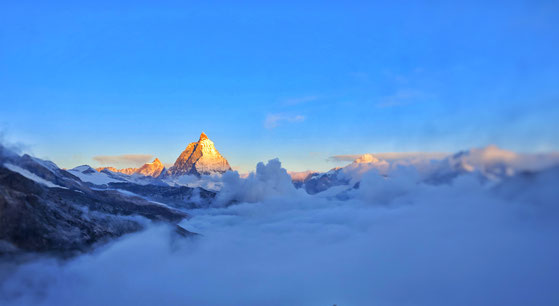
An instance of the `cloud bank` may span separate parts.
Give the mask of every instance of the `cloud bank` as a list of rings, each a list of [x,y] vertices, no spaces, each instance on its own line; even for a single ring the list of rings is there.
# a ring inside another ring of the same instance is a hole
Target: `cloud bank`
[[[154,156],[150,154],[126,154],[124,155],[112,155],[94,156],[92,159],[97,162],[104,166],[121,166],[119,167],[128,166],[140,166],[152,160]]]
[[[372,153],[372,155],[380,159],[389,161],[400,160],[414,160],[423,159],[434,160],[441,159],[448,156],[450,153],[434,152],[385,152],[383,153]],[[333,162],[349,162],[353,161],[363,155],[361,154],[347,154],[345,155],[335,155],[328,158],[327,160]]]
[[[41,259],[21,265],[5,265],[0,280],[0,300],[3,305],[118,304],[151,305],[155,304],[182,305],[499,305],[558,305],[559,295],[555,285],[559,282],[559,245],[555,242],[559,232],[558,190],[559,168],[550,168],[540,173],[514,176],[496,186],[484,184],[472,173],[466,173],[445,184],[426,184],[414,166],[400,166],[390,170],[388,177],[373,168],[363,173],[359,188],[350,188],[344,201],[320,194],[312,196],[293,188],[291,179],[278,160],[257,164],[256,171],[244,179],[234,172],[227,173],[223,180],[222,197],[236,200],[236,205],[189,211],[194,217],[181,223],[186,229],[203,234],[195,239],[185,240],[170,239],[169,228],[154,226],[144,232],[128,236],[94,253],[63,262]]]

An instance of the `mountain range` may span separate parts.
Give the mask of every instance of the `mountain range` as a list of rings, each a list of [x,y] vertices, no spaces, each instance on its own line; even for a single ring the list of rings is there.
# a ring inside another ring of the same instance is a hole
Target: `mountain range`
[[[104,170],[108,170],[114,172],[122,173],[127,175],[131,175],[138,174],[146,176],[157,177],[161,175],[165,170],[164,166],[158,158],[155,158],[151,163],[147,163],[139,168],[130,168],[118,169],[114,167],[103,167],[95,168],[96,171],[100,172]]]
[[[190,143],[177,159],[173,166],[168,169],[157,159],[138,168],[118,169],[107,167],[97,169],[84,165],[67,170],[61,169],[54,163],[25,154],[21,156],[0,145],[0,255],[28,252],[48,252],[65,256],[80,252],[91,250],[94,246],[132,232],[140,231],[151,223],[162,223],[174,227],[178,237],[195,235],[176,224],[189,216],[190,210],[226,206],[247,200],[236,195],[259,196],[263,190],[273,189],[290,190],[290,184],[308,194],[344,200],[358,192],[363,184],[378,184],[379,180],[390,180],[396,177],[406,177],[416,183],[431,185],[451,184],[458,176],[468,175],[492,186],[497,186],[495,190],[507,194],[512,192],[502,184],[526,185],[542,177],[551,177],[554,181],[559,174],[559,155],[536,155],[517,154],[492,146],[464,151],[436,160],[430,158],[389,161],[367,154],[358,157],[349,165],[334,168],[324,173],[311,171],[287,174],[277,159],[269,168],[262,164],[257,165],[257,174],[242,178],[237,174],[225,177],[204,175],[223,173],[231,169],[228,162],[216,149],[213,142],[202,132],[198,141]]]
[[[46,252],[55,255],[67,256],[79,252],[90,250],[93,246],[110,240],[125,234],[142,230],[150,222],[168,224],[176,228],[175,233],[185,236],[193,234],[176,225],[180,220],[190,217],[188,213],[176,208],[172,204],[166,205],[152,199],[126,190],[129,186],[114,187],[109,184],[99,185],[84,181],[75,175],[76,171],[68,171],[58,168],[54,163],[26,155],[20,156],[0,146],[0,255],[13,254],[23,252]],[[189,207],[190,203],[201,203],[198,199],[212,199],[216,194],[199,188],[175,187],[166,185],[153,192],[153,196],[164,202],[175,203],[180,198],[182,207]],[[82,167],[84,172],[97,172],[91,168]]]
[[[198,176],[203,175],[219,174],[231,170],[229,163],[219,152],[215,147],[215,144],[208,138],[206,134],[202,132],[197,142],[191,142],[176,160],[173,166],[168,169],[166,169],[159,159],[155,158],[151,163],[147,163],[138,168],[127,168],[119,169],[108,166],[94,169],[99,172],[106,170],[117,173],[129,175],[140,175],[152,177],[176,177],[184,175],[194,175]]]
[[[141,230],[150,222],[168,224],[175,227],[174,233],[180,237],[195,235],[176,224],[189,216],[185,210],[194,208],[209,207],[216,197],[216,192],[199,187],[190,187],[174,184],[173,179],[185,175],[197,176],[222,173],[231,169],[226,159],[219,153],[210,139],[203,132],[198,141],[189,144],[168,171],[158,158],[138,168],[117,169],[113,167],[103,167],[95,169],[85,164],[68,170],[61,169],[54,163],[25,154],[21,156],[0,145],[0,255],[15,254],[23,252],[46,252],[55,255],[67,256],[92,249],[94,245],[105,242],[125,234]]]

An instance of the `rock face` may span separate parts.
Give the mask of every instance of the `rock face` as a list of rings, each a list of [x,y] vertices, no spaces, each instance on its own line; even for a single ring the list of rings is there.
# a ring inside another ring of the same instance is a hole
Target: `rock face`
[[[231,168],[228,162],[216,149],[213,142],[207,137],[205,133],[202,133],[198,142],[190,143],[177,159],[172,167],[167,170],[166,175],[173,176],[178,176],[187,174],[194,175],[206,175],[218,173],[223,173],[231,169]]]
[[[164,166],[158,158],[155,158],[154,162],[144,164],[142,167],[138,168],[136,172],[134,173],[141,174],[147,176],[157,177],[163,172],[165,168]]]
[[[98,167],[100,168],[95,168],[96,171],[100,172],[104,170],[108,170],[113,172],[122,173],[127,175],[131,175],[135,173],[136,172],[138,168],[128,168],[118,169],[114,167]]]
[[[386,169],[389,165],[386,161],[380,160],[371,154],[364,154],[357,158],[350,164],[342,168],[336,167],[325,173],[313,173],[300,180],[293,179],[293,183],[296,188],[303,188],[310,194],[315,194],[336,186],[347,185],[349,186],[353,179],[359,181],[362,174],[372,169]]]
[[[303,188],[310,194],[315,194],[326,190],[332,187],[342,185],[348,185],[350,180],[344,177],[342,172],[343,168],[338,167],[332,169],[325,173],[314,173],[301,182],[295,183],[296,188]]]
[[[165,171],[165,167],[157,157],[153,162],[144,164],[141,168],[131,168],[117,169],[113,167],[104,167],[96,168],[97,171],[100,172],[104,170],[108,170],[114,172],[122,173],[127,175],[140,174],[146,176],[157,177]]]

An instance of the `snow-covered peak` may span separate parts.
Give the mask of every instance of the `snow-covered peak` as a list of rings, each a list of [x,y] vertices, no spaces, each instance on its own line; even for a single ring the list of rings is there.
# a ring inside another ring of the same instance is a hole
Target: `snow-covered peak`
[[[108,184],[112,182],[120,182],[123,180],[118,180],[112,177],[103,171],[104,172],[99,172],[87,165],[82,165],[69,170],[67,171],[81,179],[81,181],[88,182],[98,185]]]
[[[163,172],[165,168],[158,158],[155,158],[154,162],[144,164],[143,166],[137,169],[134,173],[135,174],[141,174],[145,176],[157,177]]]
[[[85,173],[87,173],[85,174],[95,172],[97,171],[88,165],[80,165],[82,166],[78,166],[69,170],[70,171]]]
[[[364,154],[359,157],[360,158],[355,159],[353,163],[358,163],[356,164],[363,163],[375,163],[379,161],[379,159],[375,157],[371,154]]]
[[[174,164],[166,173],[166,175],[177,176],[187,174],[202,175],[218,173],[223,173],[231,169],[231,168],[228,162],[217,150],[213,142],[209,139],[205,133],[202,133],[198,142],[190,143],[177,159]]]
[[[102,167],[94,169],[100,172],[107,170],[116,173],[120,173],[128,175],[133,175],[138,174],[146,176],[157,177],[165,170],[164,166],[158,158],[156,158],[151,162],[145,164],[139,168],[129,168],[119,169],[112,167]]]
[[[509,163],[516,159],[519,156],[515,153],[510,151],[504,150],[494,145],[490,145],[484,148],[476,149],[472,149],[466,153],[470,156],[470,159],[475,159],[476,162],[482,163],[505,162]]]
[[[116,173],[120,173],[128,175],[130,175],[134,174],[137,170],[139,168],[128,168],[118,169],[114,167],[110,167],[110,166],[108,167],[101,167],[94,169],[97,170],[99,172],[101,172],[105,170],[110,171]]]

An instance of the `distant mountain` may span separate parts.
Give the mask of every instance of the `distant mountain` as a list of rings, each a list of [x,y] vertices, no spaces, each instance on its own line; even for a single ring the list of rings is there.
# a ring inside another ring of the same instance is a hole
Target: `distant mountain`
[[[102,189],[82,181],[75,173],[83,176],[94,175],[104,175],[87,166],[80,166],[71,171],[59,169],[53,162],[41,160],[27,155],[19,156],[0,147],[0,255],[25,251],[38,252],[50,252],[58,254],[71,254],[77,251],[86,251],[96,244],[144,228],[147,220],[175,224],[188,217],[186,213],[134,193],[117,189]],[[214,194],[201,190],[184,187],[180,189],[169,186],[165,189],[160,188],[158,198],[162,200],[171,199],[184,206],[188,205],[189,195],[211,199]],[[177,232],[182,235],[188,235],[187,231],[177,227]]]
[[[165,167],[158,158],[155,158],[153,162],[145,164],[139,168],[129,168],[119,169],[112,167],[101,167],[94,169],[100,172],[104,170],[108,170],[113,172],[122,173],[128,175],[140,174],[146,176],[157,177],[165,171]]]
[[[159,177],[155,177],[140,175],[128,175],[121,173],[115,172],[105,169],[99,172],[87,165],[82,165],[67,171],[74,175],[87,185],[97,190],[116,190],[122,193],[139,197],[152,202],[166,205],[175,208],[181,209],[204,208],[209,207],[212,203],[217,193],[198,186],[194,187],[183,186]]]
[[[301,181],[293,181],[296,188],[303,188],[310,194],[315,194],[326,190],[332,187],[342,185],[347,185],[350,183],[350,179],[343,177],[341,174],[343,168],[337,167],[325,173],[313,173]]]
[[[161,162],[158,158],[155,158],[153,162],[144,164],[143,166],[137,169],[136,174],[141,174],[147,176],[158,177],[165,169],[164,165]]]
[[[381,154],[375,155],[365,154],[358,157],[350,164],[341,168],[335,168],[325,173],[313,173],[306,175],[292,176],[293,184],[298,188],[303,188],[310,194],[316,194],[337,186],[346,186],[350,188],[358,188],[364,174],[373,171],[386,178],[392,177],[394,173],[406,168],[411,169],[416,173],[420,182],[434,185],[451,183],[455,178],[464,175],[471,175],[484,183],[489,182],[497,183],[523,172],[537,172],[552,167],[559,166],[559,153],[539,154],[519,154],[490,145],[482,148],[474,148],[456,153],[441,159],[440,156],[428,154],[421,158],[406,158],[405,154],[401,159],[395,158],[384,160],[380,158]]]
[[[231,168],[228,162],[216,149],[213,142],[207,137],[205,133],[202,133],[198,141],[189,144],[176,160],[173,166],[168,169],[165,175],[170,176],[193,175],[207,175],[219,173],[223,173],[231,169]]]
[[[311,177],[314,175],[316,175],[320,173],[315,171],[309,170],[301,172],[288,171],[288,173],[291,177],[292,181],[296,188],[301,188],[306,181]]]
[[[99,172],[106,170],[117,173],[122,173],[127,175],[131,175],[135,173],[136,172],[138,168],[125,168],[119,169],[114,167],[109,167],[99,167],[94,169]]]
[[[99,171],[87,165],[83,165],[67,170],[70,173],[78,177],[81,181],[90,183],[94,185],[102,185],[107,184],[113,182],[126,182],[132,179],[132,177],[123,173],[117,172],[112,171],[108,169],[104,169]]]
[[[303,188],[310,194],[316,194],[336,186],[349,185],[353,185],[360,181],[362,175],[366,172],[372,169],[383,170],[387,169],[389,165],[387,161],[381,160],[370,154],[366,154],[359,156],[350,164],[344,167],[337,167],[332,169],[325,173],[312,172],[304,178],[292,176],[293,182],[296,188]]]

